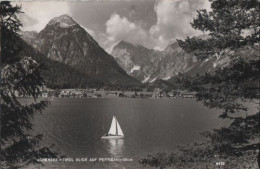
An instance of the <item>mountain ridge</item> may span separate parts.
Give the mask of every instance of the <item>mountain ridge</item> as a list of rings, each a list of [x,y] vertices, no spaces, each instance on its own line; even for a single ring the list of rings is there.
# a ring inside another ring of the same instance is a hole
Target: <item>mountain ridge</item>
[[[110,55],[102,48],[99,45],[88,32],[69,16],[67,15],[63,15],[53,18],[36,36],[35,32],[33,33],[25,32],[22,37],[25,41],[35,49],[51,60],[56,61],[69,66],[81,73],[86,75],[86,77],[93,79],[96,81],[100,81],[109,86],[124,86],[139,85],[140,82],[127,74],[118,64],[114,58]]]
[[[139,45],[132,45],[128,41],[123,43],[128,45],[116,44],[112,51],[112,54],[115,58],[121,67],[130,75],[136,78],[144,83],[149,82],[151,83],[158,79],[167,80],[181,73],[182,74],[195,75],[198,73],[210,73],[215,71],[216,67],[224,65],[224,61],[228,61],[228,58],[224,57],[220,58],[221,59],[212,58],[205,60],[198,60],[196,56],[192,53],[187,53],[181,48],[179,46],[177,41],[174,41],[169,43],[169,44],[164,50],[160,51],[149,49]],[[141,57],[149,58],[150,61],[136,62],[135,58],[139,58]],[[137,64],[139,66],[134,73],[130,71],[136,67]],[[207,38],[207,35],[201,35],[198,37]],[[155,59],[150,56],[156,56]],[[148,52],[142,52],[146,50]]]

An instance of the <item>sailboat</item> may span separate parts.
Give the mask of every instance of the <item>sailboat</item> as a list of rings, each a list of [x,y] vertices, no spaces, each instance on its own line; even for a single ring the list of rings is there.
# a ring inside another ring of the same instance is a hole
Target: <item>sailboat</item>
[[[119,139],[124,138],[124,135],[120,126],[116,118],[116,117],[113,116],[112,122],[108,133],[101,137],[103,139]]]

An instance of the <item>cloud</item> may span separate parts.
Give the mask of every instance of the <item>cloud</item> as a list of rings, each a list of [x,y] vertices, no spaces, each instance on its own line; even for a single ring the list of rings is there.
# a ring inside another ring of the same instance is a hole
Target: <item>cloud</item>
[[[112,49],[119,41],[124,40],[134,44],[138,44],[150,48],[162,50],[168,45],[170,41],[177,39],[182,39],[188,36],[198,35],[202,33],[193,29],[190,24],[190,23],[196,15],[196,10],[201,9],[209,9],[210,3],[206,0],[157,0],[154,5],[154,12],[156,15],[152,18],[156,17],[156,22],[153,22],[151,27],[144,26],[147,24],[143,19],[145,16],[139,14],[137,10],[135,10],[135,6],[132,6],[129,10],[129,15],[121,16],[117,13],[112,14],[109,19],[105,23],[105,30],[100,33],[98,33],[81,25],[90,35],[94,37],[107,52],[111,52]],[[24,26],[23,29],[28,31],[32,30],[41,31],[52,18],[65,14],[72,16],[72,13],[76,15],[78,11],[71,11],[71,4],[65,1],[37,1],[33,2],[28,1],[26,2],[12,2],[14,3],[22,5],[22,9],[25,13],[19,16],[19,18],[22,22]],[[83,22],[82,24],[87,25]]]
[[[117,43],[122,40],[124,40],[134,44],[146,45],[146,41],[148,37],[147,31],[146,31],[140,26],[134,23],[129,21],[126,17],[122,17],[117,14],[113,14],[110,18],[106,23],[106,34],[101,34],[101,39],[105,38],[101,45],[105,47],[106,51],[110,52],[112,47]]]
[[[63,1],[34,1],[36,2],[30,1],[32,2],[29,1],[25,2],[15,2],[16,4],[21,5],[22,5],[22,11],[25,13],[18,16],[21,21],[22,21],[23,25],[23,30],[28,31],[33,31],[31,30],[38,31],[38,32],[43,29],[50,20],[55,17],[65,14],[71,15],[71,14],[70,8],[67,2]]]
[[[129,19],[118,14],[114,14],[107,20],[106,24],[106,33],[100,36],[102,40],[101,45],[109,52],[111,51],[113,46],[121,40],[127,41],[131,43],[142,45],[146,47],[155,49],[159,50],[163,50],[169,43],[171,41],[178,39],[182,39],[188,36],[195,36],[203,33],[195,30],[191,27],[190,23],[197,14],[195,10],[202,9],[209,9],[210,3],[204,0],[157,0],[154,6],[154,10],[156,14],[157,18],[157,22],[153,25],[148,30],[143,28],[139,22],[132,22],[128,20]]]
[[[169,41],[173,39],[184,38],[187,36],[192,36],[197,35],[202,33],[200,32],[195,30],[191,27],[190,23],[196,15],[196,10],[205,8],[209,10],[209,2],[204,0],[195,0],[197,1],[191,0],[161,0],[156,2],[154,9],[157,15],[157,23],[151,27],[149,31],[150,31],[151,36],[155,39],[159,39],[160,40],[156,47],[154,48],[162,48],[166,46],[169,42]]]

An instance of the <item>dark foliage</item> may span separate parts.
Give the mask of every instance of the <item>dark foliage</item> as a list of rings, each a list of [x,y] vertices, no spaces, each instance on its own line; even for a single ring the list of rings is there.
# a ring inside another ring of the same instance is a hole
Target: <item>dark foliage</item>
[[[206,136],[212,139],[212,143],[220,145],[221,142],[225,148],[228,144],[230,147],[239,145],[242,146],[259,136],[259,112],[253,115],[246,115],[240,116],[232,114],[239,112],[246,112],[247,108],[243,102],[254,102],[255,99],[259,100],[259,82],[260,78],[259,63],[259,56],[260,26],[259,13],[260,2],[256,0],[245,1],[243,0],[211,0],[211,5],[212,11],[208,12],[205,10],[199,10],[197,16],[191,25],[196,29],[209,32],[209,38],[205,40],[193,38],[188,38],[184,41],[179,40],[179,45],[185,50],[189,52],[195,52],[199,59],[203,59],[209,57],[218,57],[222,55],[229,55],[231,61],[228,67],[220,68],[213,74],[198,75],[197,77],[189,78],[183,78],[181,81],[191,90],[198,91],[197,98],[199,101],[203,101],[204,105],[211,108],[218,108],[224,110],[220,117],[234,119],[229,128],[216,129],[211,133],[207,133]],[[255,50],[259,52],[257,57],[249,57],[241,51],[246,50],[247,47],[251,51]],[[225,153],[229,152],[226,148]]]
[[[197,16],[191,24],[194,29],[200,30],[204,32],[209,32],[209,38],[205,40],[199,39],[194,37],[192,38],[188,37],[185,41],[178,40],[179,46],[183,48],[186,52],[194,52],[198,58],[203,59],[214,55],[218,55],[222,54],[227,49],[235,50],[247,46],[253,46],[259,42],[260,26],[259,9],[260,5],[258,0],[209,0],[211,3],[211,7],[212,11],[210,12],[204,9],[197,11]]]
[[[37,160],[39,158],[56,157],[56,153],[52,152],[49,147],[41,147],[38,145],[43,135],[31,135],[30,132],[32,129],[32,121],[33,117],[36,112],[42,112],[49,103],[48,101],[35,101],[40,93],[40,88],[44,83],[40,71],[43,67],[30,57],[20,57],[18,54],[23,47],[19,40],[18,42],[19,36],[18,32],[21,25],[20,21],[17,19],[16,14],[21,12],[21,8],[18,6],[13,7],[9,2],[1,2],[1,43],[2,53],[1,60],[2,58],[1,67],[1,88],[0,92],[1,96],[1,141],[0,139],[1,146],[0,150],[1,156],[1,168],[8,169],[14,169],[24,167],[30,164],[40,164]],[[35,102],[28,104],[23,104],[19,101],[18,96],[25,97],[34,97]]]
[[[11,63],[15,61],[18,61],[19,59],[17,56],[17,52],[21,51],[21,46],[17,42],[12,39],[15,39],[19,37],[19,35],[15,32],[19,31],[19,27],[22,26],[21,22],[18,20],[16,14],[22,13],[21,12],[21,8],[18,6],[13,7],[9,2],[1,2],[1,28],[1,59],[2,63]]]
[[[260,25],[258,12],[260,3],[255,0],[245,1],[241,0],[237,1],[229,0],[222,1],[218,0],[214,0],[211,5],[212,13],[205,10],[198,11],[198,16],[191,25],[196,29],[210,32],[210,37],[205,40],[192,38],[188,38],[184,41],[179,41],[179,45],[188,52],[195,52],[198,57],[202,59],[206,57],[217,57],[221,55],[226,55],[230,54],[231,61],[228,67],[220,68],[213,74],[206,74],[191,78],[186,77],[181,80],[189,89],[198,92],[197,97],[198,101],[203,101],[204,105],[211,108],[218,108],[224,110],[219,118],[228,118],[234,120],[228,128],[215,129],[213,132],[205,132],[204,135],[210,139],[213,146],[216,152],[228,154],[243,154],[244,150],[257,149],[257,146],[251,146],[247,144],[253,144],[252,140],[259,138],[259,111],[252,115],[248,115],[245,113],[241,116],[237,115],[237,112],[246,112],[247,108],[243,102],[258,102],[259,96],[259,81],[260,77],[259,64],[259,30]],[[254,58],[248,58],[245,54],[237,51],[245,50],[245,48],[258,51],[258,56]],[[242,33],[248,31],[247,35]]]
[[[173,152],[169,153],[161,153],[151,154],[140,160],[139,163],[144,166],[149,166],[162,169],[169,167],[173,168],[184,169],[190,168],[195,169],[200,169],[225,168],[239,169],[252,168],[256,168],[257,164],[255,163],[256,159],[256,151],[250,151],[244,152],[243,158],[236,156],[222,155],[218,155],[214,149],[211,144],[205,143],[193,143],[195,144],[183,145],[178,145]],[[222,162],[222,166],[218,165]]]
[[[258,104],[259,100],[259,82],[260,78],[259,73],[259,57],[260,25],[259,12],[260,2],[257,0],[210,0],[212,11],[209,12],[204,9],[198,11],[198,14],[191,24],[193,28],[209,33],[209,37],[206,39],[192,38],[188,37],[185,41],[178,40],[179,46],[183,48],[185,51],[194,53],[201,60],[212,57],[218,58],[224,55],[229,57],[231,61],[228,66],[222,68],[218,68],[215,73],[211,74],[198,75],[194,77],[180,76],[175,80],[183,84],[186,89],[198,92],[196,96],[198,101],[202,101],[204,105],[210,108],[216,108],[224,111],[219,117],[225,119],[230,119],[231,124],[227,127],[222,128],[202,133],[210,140],[210,146],[207,150],[223,156],[240,156],[245,154],[249,151],[256,151],[259,147],[259,139],[257,143],[254,142],[259,138],[260,129],[259,128],[259,110],[253,114],[248,115],[247,110],[246,103],[250,102]],[[154,166],[154,160],[145,162],[146,165]],[[249,55],[253,55],[255,49],[257,52],[257,57]],[[246,54],[244,51],[250,51]]]
[[[251,140],[258,139],[260,131],[259,126],[259,111],[252,115],[248,115],[244,113],[242,115],[237,115],[237,112],[246,112],[249,109],[245,106],[245,102],[258,102],[259,96],[259,60],[246,60],[240,59],[238,60],[232,61],[230,66],[217,70],[213,75],[209,74],[201,75],[194,77],[185,77],[179,78],[185,87],[197,92],[197,100],[202,101],[204,105],[210,108],[217,108],[223,110],[223,112],[219,117],[224,119],[228,118],[232,120],[231,125],[227,128],[216,129],[212,132],[204,132],[203,135],[209,138],[216,152],[227,154],[241,154],[243,151],[253,149],[253,150],[257,149],[257,146],[247,146],[251,144]]]

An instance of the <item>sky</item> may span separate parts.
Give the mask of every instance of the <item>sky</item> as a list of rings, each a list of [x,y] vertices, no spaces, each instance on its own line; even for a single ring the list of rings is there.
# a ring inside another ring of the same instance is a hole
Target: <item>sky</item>
[[[25,13],[18,15],[23,24],[22,31],[41,31],[52,18],[65,14],[69,15],[77,22],[86,29],[86,30],[109,54],[116,44],[122,40],[135,44],[144,46],[151,49],[163,50],[169,43],[178,39],[183,39],[188,36],[197,36],[203,33],[193,29],[190,24],[196,15],[196,10],[203,9],[210,9],[210,3],[206,0],[120,0],[90,0],[86,1],[21,1],[13,2],[22,6],[22,11]]]

